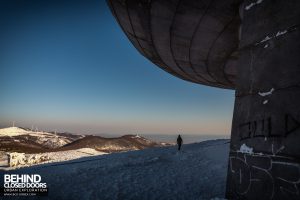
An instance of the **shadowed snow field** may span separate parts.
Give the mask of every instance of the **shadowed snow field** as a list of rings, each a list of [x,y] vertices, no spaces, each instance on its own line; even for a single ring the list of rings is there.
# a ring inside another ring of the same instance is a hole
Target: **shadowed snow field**
[[[225,190],[229,148],[229,140],[212,140],[199,143],[183,145],[182,151],[178,152],[175,146],[147,149],[143,150],[109,154],[77,159],[71,161],[52,163],[7,171],[0,171],[1,177],[6,173],[13,174],[39,174],[42,178],[42,182],[46,182],[49,190],[48,199],[137,199],[141,200],[146,199],[208,199],[221,198],[225,196]],[[0,182],[3,186],[3,177]]]

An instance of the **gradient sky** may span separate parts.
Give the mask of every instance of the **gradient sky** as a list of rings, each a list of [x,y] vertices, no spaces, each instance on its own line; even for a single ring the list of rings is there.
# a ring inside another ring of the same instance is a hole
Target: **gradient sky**
[[[17,126],[30,127],[34,125],[40,129],[49,130],[66,131],[78,133],[141,134],[176,134],[180,132],[186,134],[222,134],[229,135],[233,111],[234,91],[204,86],[184,81],[164,72],[138,53],[117,24],[104,0],[1,0],[0,5],[0,127],[10,126],[14,120]]]

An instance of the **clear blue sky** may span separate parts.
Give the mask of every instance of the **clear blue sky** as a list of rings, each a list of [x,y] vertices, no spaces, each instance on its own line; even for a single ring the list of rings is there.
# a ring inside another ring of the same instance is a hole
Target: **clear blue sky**
[[[104,0],[1,0],[0,6],[0,127],[10,126],[12,121],[16,121],[16,125],[27,127],[36,126],[40,129],[76,132],[81,133],[99,133],[122,134],[132,133],[149,134],[176,134],[180,132],[187,134],[224,134],[229,135],[232,117],[234,98],[234,91],[204,86],[184,81],[164,72],[138,53],[117,24]]]

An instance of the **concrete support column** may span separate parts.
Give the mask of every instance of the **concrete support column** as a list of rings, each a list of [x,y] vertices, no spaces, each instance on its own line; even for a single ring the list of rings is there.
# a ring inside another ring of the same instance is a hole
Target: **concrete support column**
[[[246,0],[241,6],[242,22],[240,47],[238,65],[235,107],[232,127],[226,197],[230,199],[300,199],[300,36],[299,32],[300,16],[300,0]]]

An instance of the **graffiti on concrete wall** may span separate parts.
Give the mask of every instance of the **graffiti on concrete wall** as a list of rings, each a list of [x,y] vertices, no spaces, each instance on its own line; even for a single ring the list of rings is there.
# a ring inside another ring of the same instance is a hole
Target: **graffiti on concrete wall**
[[[260,150],[264,149],[264,152],[255,152],[255,149],[244,144],[239,143],[241,149],[237,150],[231,149],[229,160],[229,174],[231,183],[230,190],[232,196],[236,199],[300,199],[300,158],[294,155],[290,155],[283,143],[279,143],[273,144],[273,139],[271,143],[266,141],[265,146],[260,146]],[[238,129],[239,133],[238,141],[244,141],[248,144],[252,144],[252,139],[259,137],[268,138],[273,138],[277,141],[282,141],[282,139],[287,138],[293,133],[294,135],[300,128],[300,122],[296,117],[290,114],[286,114],[280,118],[277,115],[277,118],[271,116],[261,119],[249,121],[239,124]]]
[[[291,133],[295,131],[300,128],[300,122],[294,118],[291,114],[286,114],[283,121],[278,125],[285,131],[281,131],[276,133],[272,130],[272,127],[274,123],[272,119],[272,117],[263,118],[258,120],[248,121],[239,125],[239,134],[240,140],[243,140],[251,138],[260,137],[286,137]]]
[[[229,160],[229,170],[233,183],[232,188],[235,193],[235,197],[243,197],[247,199],[275,199],[296,199],[300,199],[300,168],[299,159],[298,161],[293,158],[282,156],[252,153],[254,154],[247,154],[239,152],[231,152]]]

